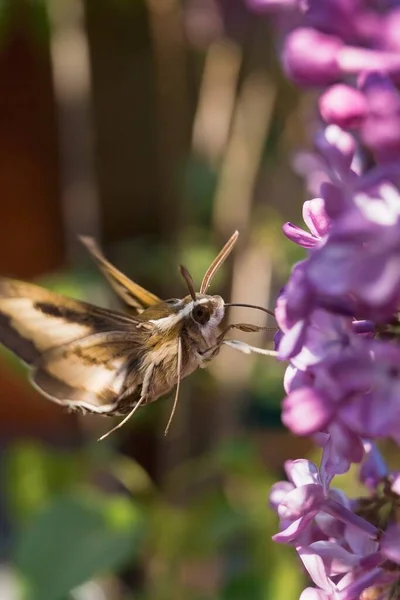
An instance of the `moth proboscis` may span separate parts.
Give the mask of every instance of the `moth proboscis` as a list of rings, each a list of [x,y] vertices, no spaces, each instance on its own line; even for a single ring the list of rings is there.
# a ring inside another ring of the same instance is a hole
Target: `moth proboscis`
[[[224,344],[242,352],[275,355],[273,351],[254,347],[237,340],[226,339],[227,332],[236,328],[249,333],[267,328],[243,323],[231,324],[221,333],[218,328],[223,318],[227,306],[248,306],[273,314],[263,307],[225,303],[221,296],[206,294],[212,278],[230,253],[238,238],[238,232],[234,232],[204,275],[199,294],[195,292],[193,280],[185,267],[181,266],[181,273],[187,284],[189,295],[181,299],[162,300],[132,281],[107,261],[94,240],[86,237],[81,238],[110,285],[129,310],[129,314],[98,307],[88,303],[68,298],[33,284],[8,278],[0,278],[0,342],[24,362],[30,369],[30,379],[35,388],[49,399],[73,410],[81,410],[108,416],[120,415],[124,417],[116,426],[99,439],[104,438],[124,424],[138,408],[168,394],[176,385],[176,393],[166,432],[170,425],[178,402],[180,381],[198,368],[204,368],[218,353]]]

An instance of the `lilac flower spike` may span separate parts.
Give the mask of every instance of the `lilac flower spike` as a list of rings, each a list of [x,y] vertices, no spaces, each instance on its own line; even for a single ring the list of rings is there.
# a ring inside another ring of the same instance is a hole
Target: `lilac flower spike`
[[[303,152],[294,161],[298,172],[305,177],[312,198],[303,205],[303,218],[307,229],[287,222],[283,227],[284,235],[305,250],[303,260],[296,264],[276,303],[275,315],[280,329],[275,338],[279,360],[288,362],[283,384],[286,394],[282,404],[282,423],[296,435],[308,435],[322,450],[321,468],[304,459],[287,462],[285,466],[289,481],[276,483],[271,490],[270,505],[279,516],[279,530],[273,540],[294,546],[315,587],[306,587],[300,600],[395,600],[400,598],[400,471],[391,471],[376,445],[388,438],[400,446],[400,0],[287,0],[248,0],[275,13],[283,7],[281,52],[282,66],[290,79],[304,88],[320,88],[318,123],[327,124],[314,135],[315,153]],[[359,476],[367,492],[353,499],[331,486],[334,476],[347,472],[353,464],[360,464]]]
[[[300,598],[309,598],[358,599],[366,588],[375,587],[388,592],[388,598],[397,579],[397,565],[400,565],[400,527],[392,523],[383,531],[376,527],[355,511],[370,514],[373,506],[379,511],[379,502],[383,507],[390,499],[376,495],[369,504],[367,499],[360,499],[359,503],[352,501],[342,492],[330,486],[333,477],[326,472],[327,456],[324,451],[320,472],[314,463],[306,460],[288,461],[285,467],[291,482],[280,482],[274,485],[271,491],[271,505],[279,514],[281,526],[281,531],[273,537],[276,542],[294,545],[304,565],[317,588],[306,588]],[[395,506],[399,503],[400,497],[392,494],[392,501]]]

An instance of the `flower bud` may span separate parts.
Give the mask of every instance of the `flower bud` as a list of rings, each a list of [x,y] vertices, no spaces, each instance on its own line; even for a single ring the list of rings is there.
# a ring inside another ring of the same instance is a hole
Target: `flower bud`
[[[327,35],[310,28],[298,28],[287,36],[283,52],[283,60],[285,69],[289,77],[298,84],[305,86],[310,86],[327,85],[336,81],[340,75],[340,70],[336,61],[338,53],[343,46],[343,42],[336,36]]]
[[[368,104],[369,112],[368,117],[364,122],[361,129],[361,136],[365,144],[370,147],[376,158],[380,162],[387,162],[400,159],[400,95],[389,79],[385,74],[377,73],[371,73],[361,78],[360,85]]]
[[[325,122],[329,124],[334,124],[344,129],[358,128],[365,118],[368,113],[368,107],[366,99],[362,92],[344,84],[337,84],[332,86],[320,97],[319,104],[321,115]]]
[[[280,10],[294,9],[298,7],[299,1],[297,0],[247,0],[247,4],[248,4],[250,8],[258,12],[266,12],[266,13],[279,11]]]

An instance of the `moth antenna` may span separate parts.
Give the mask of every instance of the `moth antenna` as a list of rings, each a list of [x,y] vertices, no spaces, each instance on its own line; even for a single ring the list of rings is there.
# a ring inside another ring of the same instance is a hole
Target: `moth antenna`
[[[122,427],[133,415],[140,406],[145,402],[150,379],[154,366],[152,363],[146,370],[142,386],[142,390],[141,395],[138,401],[135,405],[133,409],[125,416],[123,420],[110,430],[101,436],[97,441],[102,441],[110,435],[115,431]],[[128,394],[126,392],[125,395],[129,395],[129,391]]]
[[[178,339],[177,368],[178,377],[176,390],[175,394],[174,403],[171,412],[164,434],[166,436],[168,432],[174,416],[178,401],[179,397],[180,385],[181,380],[182,362],[182,344],[180,336]]]
[[[190,295],[195,302],[196,299],[196,293],[194,287],[194,282],[188,270],[185,266],[181,265],[180,266],[180,271],[185,281],[189,291]]]
[[[252,308],[260,310],[266,313],[275,318],[275,316],[274,312],[266,308],[256,305],[249,304],[243,303],[225,303],[226,308],[227,307],[239,307]]]
[[[200,293],[205,294],[215,274],[229,255],[231,252],[239,236],[239,232],[235,231],[214,260],[206,272],[203,278],[200,289]]]

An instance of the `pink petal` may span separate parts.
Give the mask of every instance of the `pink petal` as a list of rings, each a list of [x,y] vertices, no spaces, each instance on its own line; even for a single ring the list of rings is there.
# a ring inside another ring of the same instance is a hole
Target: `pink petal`
[[[279,358],[282,360],[286,360],[292,357],[297,355],[300,351],[302,347],[304,341],[305,329],[305,324],[304,319],[296,323],[289,331],[287,331],[281,339],[279,345]]]
[[[318,239],[308,232],[289,222],[286,222],[282,228],[284,233],[288,239],[297,244],[305,248],[311,248],[315,247],[318,243]]]
[[[293,391],[285,398],[282,404],[283,411],[282,416],[282,422],[294,433],[298,435],[309,435],[325,428],[332,417],[334,413],[334,407],[330,401],[321,393],[310,387],[304,387]]]
[[[360,529],[352,526],[348,525],[345,531],[345,538],[353,552],[354,552],[360,556],[365,556],[373,553],[377,551],[378,547],[378,543],[374,540],[368,535],[360,531]]]
[[[328,232],[329,226],[329,220],[326,213],[324,199],[322,198],[314,198],[314,199],[304,202],[303,207],[303,219],[313,235],[319,238],[323,236]]]
[[[384,556],[395,563],[400,564],[400,529],[397,525],[393,525],[388,528],[384,533],[382,537],[381,544],[381,551]]]
[[[300,516],[303,516],[311,511],[314,511],[319,509],[324,499],[322,488],[320,485],[308,484],[296,488],[287,494],[279,505],[278,510],[279,517],[282,519],[296,519]]]
[[[309,484],[321,484],[320,480],[318,467],[313,462],[306,459],[296,459],[298,460],[291,461],[289,465],[285,465],[286,472],[287,472],[290,479],[296,487]]]
[[[284,530],[272,536],[272,540],[278,543],[289,544],[294,542],[299,539],[300,535],[308,528],[314,517],[314,513],[310,513],[300,518],[293,522]]]
[[[303,591],[299,599],[300,600],[328,600],[332,597],[320,589],[310,587],[303,590]]]
[[[359,563],[359,556],[346,550],[336,542],[326,541],[318,541],[310,544],[309,548],[311,549],[323,559],[327,573],[331,576],[346,573]]]
[[[327,576],[324,563],[321,557],[316,554],[309,547],[298,547],[297,552],[310,576],[316,585],[327,592],[330,592],[332,588],[331,583]]]
[[[277,510],[279,506],[284,499],[286,495],[294,489],[294,485],[287,481],[281,481],[274,484],[271,489],[269,496],[269,505],[275,510]]]

